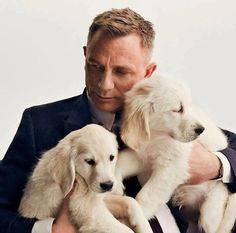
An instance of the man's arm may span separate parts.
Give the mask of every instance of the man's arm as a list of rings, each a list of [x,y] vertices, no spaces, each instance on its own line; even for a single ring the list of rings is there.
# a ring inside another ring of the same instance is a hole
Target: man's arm
[[[38,159],[36,152],[36,147],[34,127],[33,121],[31,117],[30,110],[26,110],[23,115],[21,122],[14,138],[5,156],[0,164],[0,233],[31,233],[32,231],[36,233],[45,233],[45,231],[40,228],[40,223],[36,219],[32,219],[21,217],[18,213],[18,208],[23,192],[24,187],[31,172]],[[67,204],[68,204],[66,199],[53,225],[52,229],[52,233],[58,233],[62,232],[75,233],[75,229],[69,219]],[[35,225],[36,221],[38,224]]]
[[[236,134],[232,132],[225,130],[223,130],[228,139],[229,146],[225,149],[220,152],[225,155],[228,160],[230,164],[231,170],[231,174],[232,182],[229,184],[228,185],[231,192],[236,192]]]
[[[1,162],[0,167],[0,233],[30,233],[34,224],[37,219],[28,219],[20,217],[17,211],[18,207],[27,178],[30,173],[34,160],[35,153],[34,130],[32,126],[32,122],[29,112],[25,111],[22,118],[20,125],[14,138],[5,156]]]
[[[219,159],[215,154],[208,151],[200,144],[196,142],[195,141],[189,163],[190,167],[189,170],[190,174],[190,178],[188,182],[188,183],[193,184],[199,183],[207,180],[214,179],[218,177],[221,165],[221,163]],[[228,159],[230,166],[231,170],[232,182],[230,185],[233,187],[236,187],[236,181],[235,177],[236,171],[236,134],[233,133],[225,130],[223,130],[228,139],[229,144],[227,148],[221,151],[222,154]]]

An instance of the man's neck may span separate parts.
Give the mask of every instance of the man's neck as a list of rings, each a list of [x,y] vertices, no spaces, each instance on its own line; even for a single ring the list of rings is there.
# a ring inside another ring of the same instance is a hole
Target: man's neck
[[[107,129],[107,130],[111,130],[115,119],[115,115],[117,115],[114,113],[102,111],[97,108],[92,101],[87,92],[88,101],[89,99],[89,104],[92,116],[92,120],[93,122],[101,125]]]

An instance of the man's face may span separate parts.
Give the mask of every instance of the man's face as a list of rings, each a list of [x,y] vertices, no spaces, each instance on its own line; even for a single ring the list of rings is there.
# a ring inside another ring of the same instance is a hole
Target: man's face
[[[136,34],[132,34],[116,38],[109,38],[103,31],[99,30],[95,34],[84,50],[86,61],[85,67],[86,75],[86,86],[90,97],[97,108],[103,111],[111,112],[115,112],[122,108],[124,100],[124,93],[130,89],[135,83],[145,78],[150,77],[156,66],[155,64],[148,64],[147,52],[141,45],[140,37]]]

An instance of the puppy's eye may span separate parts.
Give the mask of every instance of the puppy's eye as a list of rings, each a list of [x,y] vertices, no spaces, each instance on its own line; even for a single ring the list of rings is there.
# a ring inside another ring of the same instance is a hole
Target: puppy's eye
[[[113,161],[115,157],[115,156],[111,154],[110,157],[110,161]]]
[[[91,159],[85,159],[85,162],[90,165],[93,166],[95,165],[95,160]]]
[[[183,113],[183,105],[181,104],[180,108],[177,110],[173,110],[173,112],[179,113]]]

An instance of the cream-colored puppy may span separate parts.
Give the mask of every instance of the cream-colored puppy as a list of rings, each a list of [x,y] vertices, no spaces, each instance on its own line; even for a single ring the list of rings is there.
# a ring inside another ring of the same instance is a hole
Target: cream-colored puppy
[[[194,109],[191,103],[190,90],[181,82],[163,77],[159,76],[147,79],[136,84],[126,95],[124,112],[121,130],[121,136],[124,142],[131,148],[122,152],[119,159],[117,175],[119,180],[124,177],[137,174],[143,187],[137,195],[136,199],[142,207],[147,218],[152,217],[160,205],[168,202],[178,186],[185,183],[189,179],[188,168],[188,161],[192,146],[192,141],[196,139],[210,151],[217,151],[227,147],[227,142],[226,138],[218,127],[204,114],[200,110]],[[228,200],[230,195],[225,185],[220,181],[209,181],[197,186],[182,186],[174,195],[174,202],[184,205],[194,206],[200,212],[199,225],[199,229],[203,229],[205,233],[217,233],[223,227],[224,233],[228,233],[232,228],[236,217],[229,206],[229,215],[231,220],[224,218],[224,227],[221,223]],[[235,201],[235,196],[231,196],[233,204]]]
[[[127,219],[131,227],[137,232],[141,233],[152,232],[148,222],[144,216],[140,207],[135,199],[109,194],[116,185],[116,180],[114,175],[118,151],[118,146],[116,140],[116,136],[99,125],[91,124],[79,130],[72,132],[59,142],[57,146],[43,154],[42,157],[36,166],[27,184],[19,207],[19,211],[23,216],[32,218],[45,219],[51,217],[56,217],[63,200],[66,195],[71,191],[74,185],[74,191],[70,197],[69,208],[72,219],[79,232],[84,233],[122,233],[120,232],[130,233],[135,232],[114,218]]]

